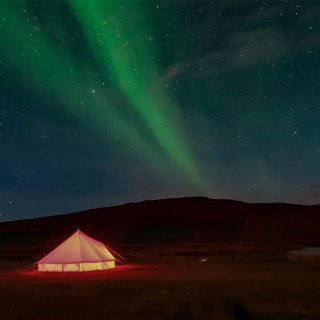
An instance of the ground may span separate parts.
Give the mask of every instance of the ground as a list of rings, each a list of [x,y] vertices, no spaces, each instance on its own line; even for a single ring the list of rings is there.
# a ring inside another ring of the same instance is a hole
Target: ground
[[[23,250],[2,250],[0,265],[0,320],[31,319],[119,319],[165,319],[169,320],[180,319],[248,320],[252,319],[271,320],[313,320],[320,319],[320,261],[294,261],[287,259],[287,251],[294,246],[286,244],[236,243],[219,244],[206,244],[118,246],[117,250],[128,258],[130,265],[120,266],[113,270],[96,272],[78,273],[39,273],[34,270],[17,272],[16,270],[39,257],[36,248],[24,248],[24,257],[16,255]]]

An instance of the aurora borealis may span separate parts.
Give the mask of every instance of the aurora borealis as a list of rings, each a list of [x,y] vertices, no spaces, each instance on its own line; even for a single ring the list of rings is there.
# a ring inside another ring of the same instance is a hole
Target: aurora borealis
[[[0,1],[0,73],[1,87],[0,110],[0,219],[7,220],[60,213],[147,199],[198,195],[258,202],[280,201],[300,203],[319,203],[320,122],[319,62],[319,29],[320,5],[316,2],[273,2],[229,1],[225,2],[115,1],[4,1]]]

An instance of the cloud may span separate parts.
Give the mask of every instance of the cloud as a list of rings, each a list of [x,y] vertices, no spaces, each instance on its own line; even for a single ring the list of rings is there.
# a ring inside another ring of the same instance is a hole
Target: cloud
[[[199,35],[199,39],[206,39],[206,41],[199,40],[199,46],[193,48],[193,51],[188,51],[188,59],[184,61],[177,61],[168,67],[164,75],[164,80],[171,80],[181,75],[193,78],[209,76],[218,72],[235,68],[243,68],[265,63],[269,61],[274,61],[285,56],[289,58],[297,54],[316,49],[320,40],[320,34],[313,26],[320,13],[320,5],[305,6],[297,9],[296,5],[292,5],[281,3],[274,3],[243,12],[240,5],[236,14],[233,6],[226,6],[222,16],[223,20],[218,18],[212,11],[200,25],[190,27],[189,34]],[[215,35],[211,39],[202,35],[210,34]],[[289,28],[287,21],[292,21]],[[219,34],[214,30],[220,30]]]
[[[278,32],[274,29],[270,28],[265,28],[261,29],[255,30],[249,32],[240,34],[240,35],[235,37],[234,40],[239,46],[234,50],[234,54],[231,66],[236,67],[241,66],[248,66],[263,62],[269,59],[272,60],[284,54],[288,51],[288,46],[285,41],[283,34]]]
[[[315,186],[311,186],[310,189],[313,191],[308,195],[311,197],[320,197],[320,185],[313,185]]]
[[[175,63],[168,68],[163,77],[165,80],[170,80],[179,75],[185,75],[196,78],[204,76],[227,69],[232,68],[246,67],[267,61],[275,59],[285,54],[289,51],[289,47],[285,40],[285,35],[272,28],[261,28],[236,34],[234,34],[230,39],[228,48],[215,49],[194,62],[184,63]]]
[[[250,22],[256,22],[260,23],[268,19],[272,19],[279,15],[282,11],[283,10],[288,10],[288,6],[285,4],[280,4],[282,3],[278,4],[275,4],[274,6],[267,8],[266,8],[263,10],[258,9],[247,17],[246,20]]]
[[[174,78],[175,78],[175,76],[182,72],[187,66],[186,64],[182,63],[176,63],[172,65],[165,71],[165,72],[162,77],[163,80],[165,81],[169,81]]]

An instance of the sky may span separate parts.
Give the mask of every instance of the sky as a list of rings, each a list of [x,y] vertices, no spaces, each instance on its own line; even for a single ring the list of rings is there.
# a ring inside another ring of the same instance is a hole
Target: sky
[[[310,204],[320,203],[320,105],[320,3],[315,1],[188,1],[0,1],[0,221],[30,218],[151,199],[191,196],[232,199],[253,202],[286,202]]]

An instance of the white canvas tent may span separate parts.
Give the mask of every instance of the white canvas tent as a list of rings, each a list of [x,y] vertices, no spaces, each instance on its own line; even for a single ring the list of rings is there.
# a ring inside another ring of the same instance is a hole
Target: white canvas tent
[[[104,244],[88,236],[78,229],[75,233],[55,249],[43,258],[37,262],[38,266],[38,271],[43,272],[77,272],[99,270],[103,270],[115,268],[115,258],[109,251]]]

